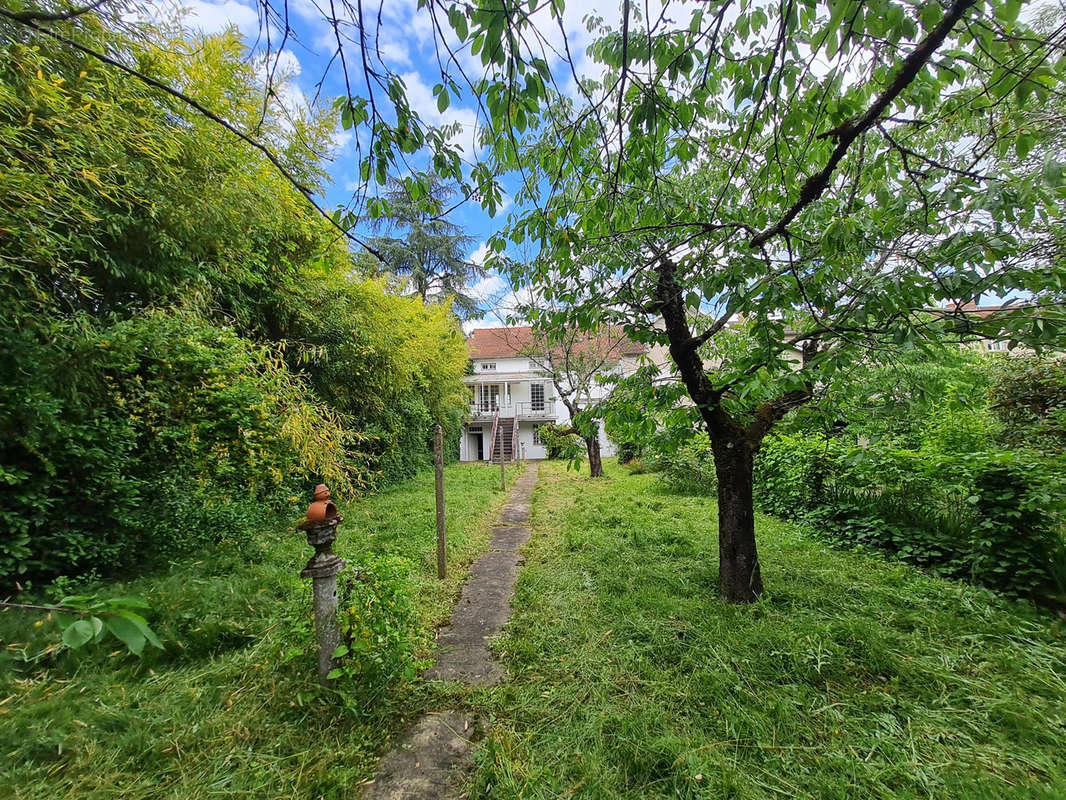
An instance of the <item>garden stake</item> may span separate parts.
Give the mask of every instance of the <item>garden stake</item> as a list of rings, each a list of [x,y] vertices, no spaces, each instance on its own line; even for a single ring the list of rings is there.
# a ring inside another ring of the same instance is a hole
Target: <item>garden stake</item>
[[[338,607],[337,574],[345,568],[347,562],[332,552],[332,545],[337,536],[337,527],[343,519],[330,499],[330,493],[326,486],[320,484],[315,491],[315,501],[308,508],[305,519],[297,526],[306,533],[308,544],[315,548],[315,553],[300,574],[304,578],[310,577],[313,581],[313,609],[318,652],[318,671],[320,684],[328,687],[331,682],[328,676],[336,664],[333,655],[340,643],[340,631],[337,615]]]
[[[446,528],[443,465],[443,434],[441,424],[436,424],[434,432],[434,459],[437,539],[437,570],[439,579],[444,579],[446,575]]]

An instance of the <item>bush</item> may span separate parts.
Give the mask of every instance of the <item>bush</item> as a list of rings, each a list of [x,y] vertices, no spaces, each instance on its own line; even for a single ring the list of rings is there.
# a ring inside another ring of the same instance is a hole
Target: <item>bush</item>
[[[288,482],[327,478],[342,495],[350,484],[342,428],[272,352],[191,314],[152,312],[104,327],[63,328],[64,338],[44,346],[26,338],[5,354],[0,394],[0,521],[11,535],[0,541],[0,577],[70,574],[95,569],[104,573],[190,550],[221,538],[242,539],[248,525],[261,522],[253,505],[274,498]]]
[[[673,450],[660,454],[657,459],[657,465],[661,472],[660,479],[664,485],[673,491],[684,494],[705,495],[714,495],[717,490],[717,478],[709,438],[706,434],[698,434],[691,439]]]
[[[823,478],[832,440],[821,440],[815,437],[782,436],[766,438],[756,458],[755,481],[754,491],[757,502],[764,511],[786,517],[809,511],[819,506],[824,498],[825,488]]]
[[[639,459],[643,452],[643,447],[636,443],[631,441],[624,441],[618,444],[617,457],[620,464],[627,464],[635,459]]]
[[[989,390],[990,410],[1002,426],[1001,439],[1009,446],[1022,446],[1048,453],[1061,454],[1066,443],[1066,360],[1039,356],[1012,356],[996,362],[994,382]]]
[[[544,424],[539,429],[539,436],[547,451],[549,460],[565,460],[579,466],[581,460],[586,456],[587,452],[584,442],[577,434],[569,433],[560,433],[558,428],[550,424]]]
[[[340,659],[336,677],[343,677],[338,688],[364,707],[376,698],[391,684],[399,680],[412,680],[417,673],[418,664],[415,659],[415,631],[417,620],[409,594],[409,579],[413,567],[408,560],[395,556],[375,556],[360,564],[358,574],[341,573],[341,605],[342,645],[339,655]]]
[[[1061,571],[1063,544],[1057,511],[1062,502],[1061,487],[1040,461],[1011,454],[998,454],[994,456],[974,455],[970,460],[974,468],[974,494],[967,499],[974,504],[977,514],[970,540],[972,551],[971,574],[977,581],[1012,593],[1029,594],[1065,589]]]
[[[300,492],[324,479],[338,496],[406,478],[428,463],[433,424],[440,421],[454,449],[466,400],[461,378],[467,361],[464,338],[450,306],[390,294],[384,280],[362,279],[381,265],[354,255],[265,157],[188,108],[117,69],[86,60],[65,44],[30,34],[0,39],[0,368],[0,580],[112,572],[226,539],[245,540],[297,482]],[[193,36],[178,24],[140,25],[135,36],[107,26],[90,14],[71,21],[64,31],[74,40],[211,100],[214,111],[236,122],[253,120],[262,137],[273,142],[301,183],[317,191],[325,176],[320,164],[338,120],[328,107],[293,116],[279,102],[261,103],[259,80],[237,32]]]
[[[1014,595],[1037,596],[1063,588],[1062,566],[1065,556],[1059,510],[1063,475],[1055,462],[1019,454],[988,452],[947,455],[938,450],[918,451],[877,447],[848,447],[840,441],[788,436],[768,437],[756,460],[755,501],[763,511],[806,520],[820,536],[839,546],[867,546],[891,552],[905,561],[948,575],[973,580]]]

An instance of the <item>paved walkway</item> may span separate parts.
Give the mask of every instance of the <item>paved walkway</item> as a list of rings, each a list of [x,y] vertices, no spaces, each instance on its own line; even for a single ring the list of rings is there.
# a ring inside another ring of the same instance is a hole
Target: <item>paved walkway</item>
[[[470,576],[453,611],[451,623],[438,632],[438,661],[425,673],[428,680],[458,681],[469,686],[495,685],[505,677],[505,672],[488,647],[492,639],[501,632],[510,615],[510,603],[521,558],[518,551],[531,535],[528,527],[531,494],[536,481],[538,462],[528,462],[526,470],[515,482],[496,526],[487,552],[472,566]],[[483,721],[468,713],[448,710],[426,715],[408,732],[397,746],[382,759],[372,783],[368,784],[363,795],[364,800],[443,800],[456,797],[471,766],[473,742],[483,733]]]

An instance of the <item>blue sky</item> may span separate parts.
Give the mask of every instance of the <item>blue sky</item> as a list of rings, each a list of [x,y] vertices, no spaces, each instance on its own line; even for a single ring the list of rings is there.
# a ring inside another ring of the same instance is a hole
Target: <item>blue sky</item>
[[[439,82],[431,19],[426,11],[417,9],[416,0],[380,0],[381,23],[378,47],[387,66],[404,79],[410,104],[426,123],[439,125],[459,122],[462,131],[455,140],[467,160],[473,161],[478,155],[475,139],[479,119],[470,98],[454,102],[443,114],[438,112],[431,87]],[[307,103],[319,92],[323,102],[345,93],[343,74],[336,63],[327,73],[327,66],[337,47],[333,32],[314,3],[324,0],[290,0],[288,7],[296,41],[287,43],[280,65],[293,75],[288,102]],[[157,0],[157,5],[170,11],[184,9],[186,26],[211,33],[236,25],[249,47],[263,42],[257,8],[253,0]],[[618,6],[616,2],[598,3],[593,0],[568,0],[562,26],[579,74],[591,74],[597,69],[583,55],[591,39],[585,20],[591,14],[612,25],[619,17]],[[324,198],[328,207],[346,204],[355,188],[358,162],[355,138],[348,132],[338,131],[336,156],[328,168],[333,180]],[[463,227],[477,242],[469,254],[476,260],[484,250],[484,241],[504,224],[508,211],[506,207],[490,219],[475,202],[468,202],[454,212],[451,220]],[[516,299],[503,277],[492,274],[473,288],[489,307],[483,325],[499,324]],[[544,25],[543,31],[548,44],[560,44],[563,34],[556,26]],[[477,59],[465,53],[464,67],[476,79]],[[372,2],[364,5],[367,14],[378,16],[379,4]],[[349,59],[358,55],[358,47],[346,42],[346,54]],[[560,62],[549,50],[544,54],[554,68]],[[415,158],[411,165],[417,169],[425,166]],[[361,94],[359,87],[353,87],[353,94]]]

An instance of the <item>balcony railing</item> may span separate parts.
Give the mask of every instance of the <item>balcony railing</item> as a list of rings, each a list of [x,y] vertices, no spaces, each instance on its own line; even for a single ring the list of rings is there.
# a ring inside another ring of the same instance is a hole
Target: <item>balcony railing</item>
[[[518,418],[555,419],[554,399],[546,399],[541,402],[524,401],[501,405],[497,403],[488,402],[471,404],[470,409],[471,417],[483,419],[491,418],[499,408],[501,418],[513,418],[517,414]]]

